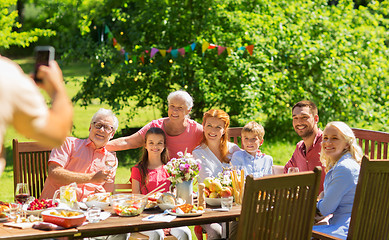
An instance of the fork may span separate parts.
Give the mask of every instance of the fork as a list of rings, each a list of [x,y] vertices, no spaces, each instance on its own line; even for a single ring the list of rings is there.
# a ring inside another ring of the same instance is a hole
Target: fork
[[[168,210],[165,210],[163,213],[152,215],[147,218],[147,219],[151,219],[155,217],[156,216],[163,216],[168,214],[169,213]]]

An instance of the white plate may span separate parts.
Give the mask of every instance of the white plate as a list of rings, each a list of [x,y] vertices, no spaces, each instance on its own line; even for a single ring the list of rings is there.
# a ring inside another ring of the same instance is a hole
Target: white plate
[[[180,198],[178,198],[177,201],[177,205],[170,204],[164,203],[159,203],[158,206],[160,209],[165,210],[171,209],[177,206],[185,204],[185,200],[184,200]]]
[[[205,212],[203,211],[199,211],[195,213],[186,213],[182,214],[173,212],[170,211],[172,210],[167,210],[169,214],[174,216],[181,217],[189,217],[200,216]]]
[[[205,201],[208,205],[213,206],[221,206],[221,200],[223,199],[219,198],[205,198]]]
[[[102,210],[106,210],[109,206],[110,203],[97,201],[86,201],[86,199],[82,202],[86,204],[88,208],[93,207],[93,206],[101,208]]]
[[[6,217],[2,218],[0,218],[0,222],[4,222],[8,220],[8,218]]]

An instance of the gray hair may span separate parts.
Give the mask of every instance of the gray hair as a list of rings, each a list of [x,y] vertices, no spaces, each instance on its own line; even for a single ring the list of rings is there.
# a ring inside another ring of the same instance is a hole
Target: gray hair
[[[95,122],[96,118],[100,116],[107,116],[112,118],[113,120],[113,126],[115,132],[118,128],[119,123],[117,118],[113,112],[112,111],[112,110],[101,108],[92,116],[91,123]]]
[[[180,98],[184,100],[187,107],[187,110],[191,109],[193,106],[193,99],[186,91],[182,90],[178,90],[170,93],[167,98],[167,99],[170,104],[170,100],[176,98]]]

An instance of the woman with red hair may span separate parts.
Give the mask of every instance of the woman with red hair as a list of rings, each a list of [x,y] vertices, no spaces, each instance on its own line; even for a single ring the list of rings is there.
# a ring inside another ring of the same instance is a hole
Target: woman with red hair
[[[219,173],[223,171],[223,167],[231,167],[230,162],[232,154],[240,149],[237,145],[228,141],[229,140],[227,131],[230,123],[230,119],[228,114],[222,110],[212,109],[203,114],[203,139],[200,145],[193,150],[193,155],[195,159],[199,159],[202,161],[199,176],[199,182],[203,182],[206,177],[216,177]],[[218,239],[222,237],[222,224],[218,223],[214,223],[209,225],[203,225],[202,227],[207,231],[208,239]]]

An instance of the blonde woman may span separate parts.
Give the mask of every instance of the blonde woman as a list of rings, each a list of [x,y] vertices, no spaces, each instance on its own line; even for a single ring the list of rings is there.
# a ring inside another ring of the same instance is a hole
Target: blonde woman
[[[317,204],[317,208],[324,217],[333,213],[333,217],[329,221],[329,225],[314,226],[313,230],[325,233],[343,239],[347,238],[348,231],[355,192],[360,170],[360,164],[363,154],[361,149],[358,145],[354,134],[350,127],[346,124],[342,122],[331,122],[324,128],[321,155],[322,164],[326,167],[326,174],[324,182],[324,190],[319,197],[320,199]]]

